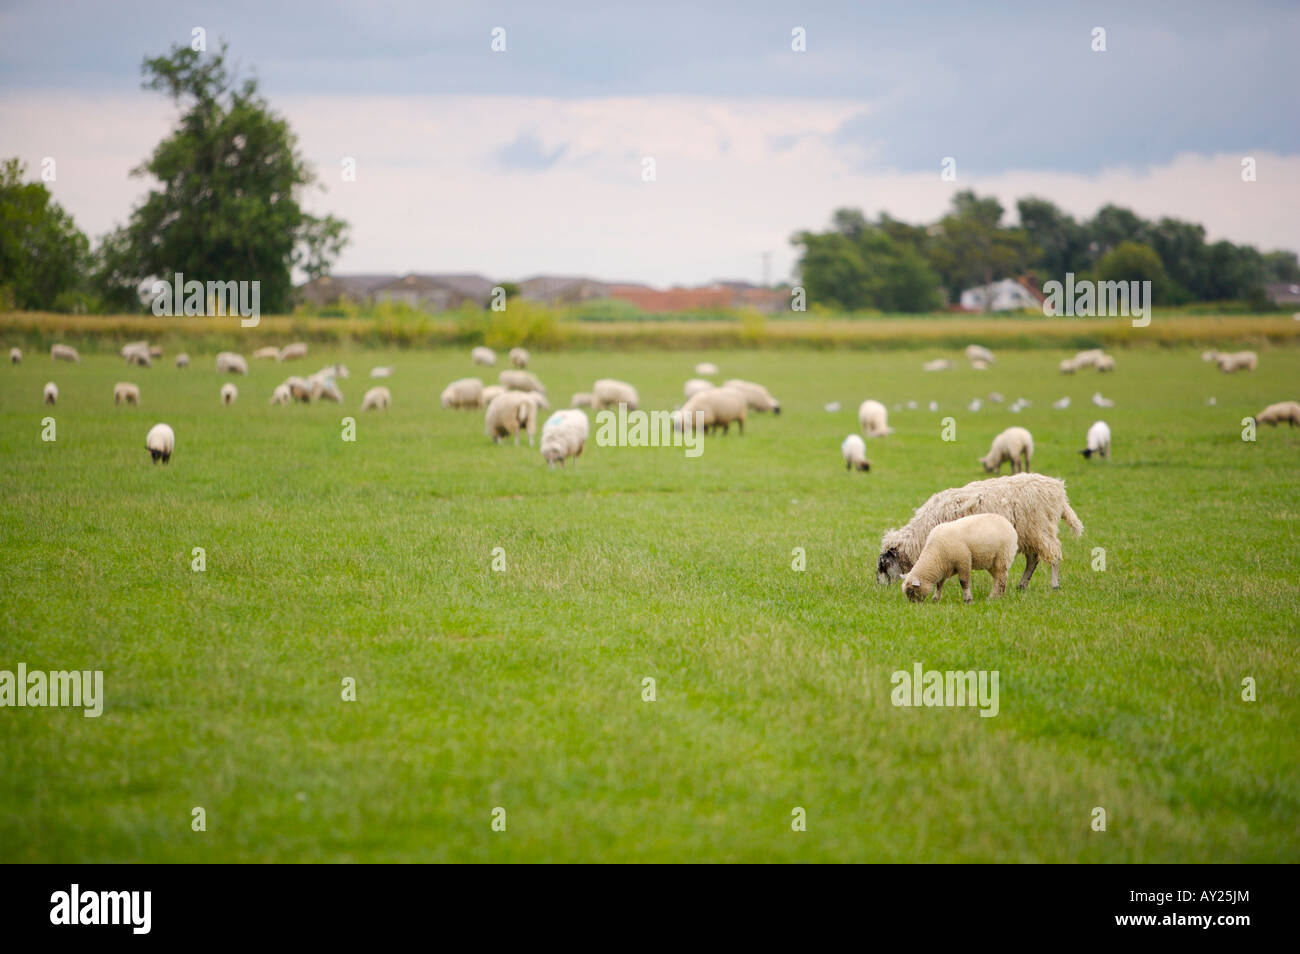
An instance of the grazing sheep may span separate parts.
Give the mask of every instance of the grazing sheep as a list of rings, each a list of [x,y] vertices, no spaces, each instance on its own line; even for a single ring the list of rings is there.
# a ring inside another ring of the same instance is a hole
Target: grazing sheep
[[[234,384],[227,382],[220,388],[220,397],[222,405],[230,405],[234,403],[238,396],[238,390]]]
[[[829,413],[834,413],[839,412],[842,408],[841,402],[833,401],[824,405],[824,410]]]
[[[540,392],[522,392],[531,398],[540,409],[551,410],[551,406],[545,395]]]
[[[275,356],[278,362],[282,362],[289,360],[300,359],[306,357],[308,350],[306,343],[300,342],[295,342],[281,348]],[[339,377],[346,377],[346,374],[340,374]]]
[[[545,393],[546,388],[533,373],[521,370],[507,370],[501,372],[499,376],[499,384],[510,390]]]
[[[328,400],[341,405],[344,401],[343,394],[333,379],[329,378],[318,383],[313,398],[319,399]]]
[[[1071,403],[1071,399],[1069,396],[1065,396],[1055,401],[1054,401],[1052,405],[1054,409],[1068,409]]]
[[[179,369],[188,368],[190,361],[190,359],[187,353],[179,353],[176,359],[176,367]]]
[[[364,395],[361,410],[387,410],[391,403],[391,395],[388,387],[378,386],[367,391]]]
[[[1003,395],[999,392],[989,392],[988,399],[990,402],[1001,403],[1005,400]]]
[[[148,354],[149,350],[149,345],[147,340],[138,340],[126,344],[122,346],[119,352],[120,356],[125,359],[132,353],[138,351],[142,351]]]
[[[525,349],[521,347],[514,347],[509,352],[509,359],[511,364],[514,368],[521,369],[526,368],[530,358],[529,352]]]
[[[1219,354],[1216,359],[1219,369],[1224,373],[1234,373],[1239,370],[1245,369],[1253,372],[1257,368],[1257,354],[1251,350],[1227,354]]]
[[[887,424],[887,410],[883,404],[871,399],[863,401],[859,408],[858,413],[860,428],[867,437],[885,436],[894,432]]]
[[[965,353],[966,358],[973,364],[977,362],[981,362],[986,366],[995,362],[995,357],[991,351],[985,347],[974,344],[966,346]]]
[[[120,382],[114,385],[113,394],[114,405],[118,405],[125,401],[125,403],[138,406],[140,399],[140,392],[138,386],[132,383],[126,382]]]
[[[714,388],[716,386],[712,382],[705,380],[696,378],[686,381],[683,389],[684,395],[688,399],[698,393]]]
[[[58,389],[56,384],[52,382],[47,382],[44,387],[43,394],[44,403],[50,405],[56,404],[58,396]]]
[[[174,450],[175,442],[174,432],[170,426],[160,423],[153,426],[148,433],[146,439],[146,449],[150,451],[152,460],[156,464],[160,459],[163,464],[167,464]]]
[[[595,382],[592,390],[593,406],[596,410],[614,408],[621,404],[626,404],[629,410],[636,410],[639,402],[639,397],[635,388],[628,383],[613,379],[600,379]]]
[[[291,404],[292,399],[292,392],[287,384],[279,384],[274,389],[270,401],[271,406]]]
[[[935,493],[918,509],[905,527],[886,531],[883,535],[877,569],[877,580],[883,584],[902,576],[912,568],[921,552],[928,533],[937,525],[976,513],[999,513],[1013,523],[1018,535],[1018,550],[1026,554],[1026,568],[1018,587],[1027,587],[1040,559],[1046,561],[1052,568],[1052,588],[1059,588],[1059,566],[1062,556],[1057,527],[1062,518],[1078,537],[1082,535],[1084,527],[1070,506],[1063,481],[1040,474],[1021,474],[976,481]]]
[[[244,375],[248,375],[248,367],[246,359],[240,354],[229,352],[220,352],[216,357],[216,368],[219,373],[228,373]]]
[[[973,412],[978,412],[982,406],[981,400],[978,397],[973,399],[968,406],[968,411]]]
[[[942,358],[938,358],[925,363],[922,369],[927,372],[933,372],[952,369],[952,362],[948,359]]]
[[[371,369],[370,374],[370,378],[386,378],[391,377],[393,370],[391,367],[385,366],[378,366]]]
[[[589,392],[575,392],[571,398],[570,407],[573,408],[592,407],[594,403],[593,395]]]
[[[1073,357],[1061,360],[1058,366],[1061,373],[1066,374],[1073,374],[1079,369],[1079,364]]]
[[[350,375],[348,368],[342,364],[327,365],[310,377],[317,378],[334,378],[347,379]]]
[[[1103,397],[1100,392],[1095,392],[1091,399],[1093,404],[1098,407],[1105,408],[1109,408],[1114,406],[1114,401]]]
[[[1110,429],[1104,421],[1096,421],[1089,429],[1086,436],[1086,447],[1080,453],[1089,460],[1094,453],[1105,459],[1109,460],[1111,438]]]
[[[1201,357],[1202,361],[1209,362],[1217,362],[1218,359],[1221,353],[1216,350],[1209,350],[1202,353]]]
[[[61,344],[56,344],[51,347],[51,356],[54,361],[65,361],[75,363],[80,363],[80,356],[77,350],[73,347]]]
[[[471,353],[471,358],[473,363],[482,365],[495,366],[497,359],[495,352],[490,348],[480,346],[474,348]]]
[[[485,432],[498,444],[506,437],[513,434],[516,447],[519,442],[519,432],[521,428],[527,430],[529,446],[532,446],[536,428],[537,403],[528,392],[507,390],[495,397],[487,407],[485,413]]]
[[[738,379],[732,379],[725,382],[722,386],[737,389],[745,395],[749,408],[759,412],[771,412],[777,415],[781,413],[780,403],[774,399],[763,385],[752,382]]]
[[[153,360],[147,350],[139,350],[128,353],[125,359],[127,364],[142,367],[152,367]]]
[[[1115,359],[1109,355],[1103,355],[1094,362],[1095,370],[1101,373],[1113,372],[1116,366]]]
[[[971,570],[988,570],[994,579],[990,598],[997,598],[1005,593],[1009,569],[1017,551],[1017,533],[1015,527],[1003,516],[993,513],[979,513],[940,524],[929,532],[923,549],[915,564],[903,579],[901,587],[911,602],[921,602],[933,592],[934,602],[940,601],[943,583],[954,575],[958,577],[962,590],[964,604],[973,602],[970,584]]]
[[[13,347],[10,351],[10,357],[11,363],[16,364],[21,363],[23,355],[21,349],[17,347]]]
[[[1300,403],[1293,401],[1271,404],[1253,418],[1257,424],[1268,424],[1275,427],[1282,422],[1287,422],[1292,427],[1300,426]]]
[[[281,385],[288,389],[293,400],[303,403],[309,403],[315,395],[314,382],[298,376],[291,376]]]
[[[157,360],[163,358],[163,350],[160,346],[154,345],[148,347],[148,355],[153,360]]]
[[[484,396],[484,387],[482,381],[477,378],[464,378],[452,382],[441,392],[441,404],[443,408],[452,408],[456,409],[475,408],[485,405]]]
[[[252,354],[252,360],[280,360],[281,350],[275,346],[267,346],[255,350]]]
[[[583,453],[589,434],[589,423],[585,413],[579,410],[570,409],[554,412],[543,427],[540,442],[540,453],[552,469],[558,462],[562,467],[566,459],[572,457],[576,468],[577,458]]]
[[[717,375],[719,372],[718,368],[713,362],[700,362],[695,366],[694,373],[702,377]]]
[[[970,362],[972,369],[979,371],[987,370],[990,365],[984,361],[978,359]]]
[[[841,451],[846,463],[846,470],[851,471],[855,469],[866,472],[870,470],[870,463],[867,459],[865,443],[862,437],[856,434],[849,434],[841,444]]]
[[[1033,449],[1033,440],[1029,431],[1021,427],[1012,427],[1006,429],[995,437],[989,453],[979,459],[986,472],[993,473],[999,471],[1003,462],[1011,462],[1013,474],[1022,469],[1020,465],[1023,460],[1023,470],[1029,473]]]
[[[697,423],[707,435],[721,427],[724,436],[728,433],[730,424],[735,422],[742,437],[749,405],[746,394],[735,388],[726,386],[698,393],[686,401],[682,408],[672,414],[674,429],[693,434]]]

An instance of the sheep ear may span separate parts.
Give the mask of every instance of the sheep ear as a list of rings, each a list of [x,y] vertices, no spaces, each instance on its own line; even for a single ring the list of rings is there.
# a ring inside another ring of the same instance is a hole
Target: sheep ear
[[[919,580],[913,580],[909,581],[908,585],[913,588],[916,588],[920,586]]]

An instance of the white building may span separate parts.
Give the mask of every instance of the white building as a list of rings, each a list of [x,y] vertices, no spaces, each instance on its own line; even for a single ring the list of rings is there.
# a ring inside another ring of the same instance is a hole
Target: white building
[[[996,312],[1041,309],[1042,299],[1034,294],[1029,288],[1013,279],[1005,279],[989,285],[976,287],[962,291],[960,298],[960,305],[964,310],[981,312],[986,310]]]

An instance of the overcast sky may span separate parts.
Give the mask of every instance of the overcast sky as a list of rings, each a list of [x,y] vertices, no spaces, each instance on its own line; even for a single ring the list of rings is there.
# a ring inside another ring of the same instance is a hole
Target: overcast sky
[[[124,222],[149,183],[131,176],[176,118],[168,100],[140,88],[140,63],[205,29],[210,50],[224,38],[242,71],[257,76],[273,108],[287,117],[321,182],[305,204],[351,222],[351,241],[336,272],[479,271],[497,280],[550,272],[669,284],[761,276],[762,253],[771,252],[773,278],[786,277],[794,261],[791,232],[823,226],[840,205],[922,222],[939,217],[956,188],[996,194],[1012,212],[1015,197],[1036,193],[1083,217],[1110,200],[1150,217],[1171,215],[1204,223],[1210,236],[1271,248],[1300,248],[1300,3],[735,3],[551,3],[111,2],[107,0],[0,0],[0,156],[20,155],[34,177],[44,156],[56,160],[55,197],[93,238]],[[1241,161],[1256,159],[1257,182],[1242,182]],[[956,159],[956,182],[939,178],[944,157]],[[806,30],[806,53],[790,49],[795,27]],[[494,27],[505,28],[506,51],[491,51]],[[343,158],[356,161],[356,182],[342,181]],[[1106,52],[1092,51],[1095,27],[1105,28]],[[642,181],[644,158],[654,158],[656,181]]]

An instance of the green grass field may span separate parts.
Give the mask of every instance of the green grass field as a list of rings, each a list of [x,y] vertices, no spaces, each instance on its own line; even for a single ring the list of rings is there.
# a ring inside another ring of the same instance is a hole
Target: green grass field
[[[1116,375],[1058,375],[1059,351],[1005,353],[991,371],[919,372],[933,352],[536,353],[533,364],[558,407],[601,375],[633,381],[646,407],[673,407],[697,359],[769,385],[786,413],[753,416],[744,437],[709,438],[694,461],[679,449],[589,447],[576,469],[548,471],[535,448],[492,445],[478,413],[442,411],[437,395],[450,379],[476,373],[465,351],[315,351],[296,373],[346,361],[345,405],[267,406],[287,367],[255,363],[234,407],[221,407],[211,354],[188,368],[131,369],[105,354],[57,366],[43,353],[0,372],[0,669],[104,669],[106,704],[97,720],[65,707],[0,709],[0,861],[867,861],[1294,862],[1300,859],[1299,430],[1261,428],[1257,443],[1242,442],[1240,420],[1268,403],[1300,397],[1300,350],[1263,348],[1258,372],[1225,377],[1190,349],[1120,351]],[[914,605],[873,579],[879,538],[936,490],[982,477],[976,458],[1011,423],[1033,430],[1036,470],[1065,478],[1086,535],[1067,535],[1059,593],[1042,566],[1030,589],[990,603],[988,574],[975,575],[975,604],[964,607],[954,582],[940,605]],[[1000,672],[1000,710],[893,707],[890,674],[923,667]],[[922,405],[891,414],[894,436],[869,442],[870,474],[846,474],[838,449],[865,397]],[[373,364],[394,364],[392,411],[363,415],[357,410]],[[1087,462],[1077,453],[1089,423],[1101,416],[1114,430],[1113,461]],[[150,465],[143,437],[157,420],[175,427],[178,448],[169,467]],[[970,414],[968,400],[995,390],[1034,402],[1018,416],[995,404]],[[141,385],[142,407],[114,408],[111,386],[122,379]],[[39,403],[46,379],[61,387],[55,409]],[[940,440],[940,418],[956,417],[958,441]],[[343,416],[357,417],[357,441],[341,440]],[[1087,400],[1098,388],[1117,405],[1101,412]],[[1093,807],[1106,808],[1107,831],[1091,831]],[[191,831],[193,807],[206,809],[207,831]],[[206,571],[191,570],[192,548],[206,548]],[[45,416],[56,418],[57,441],[40,439]],[[356,702],[341,700],[343,678],[356,679]],[[806,809],[807,831],[791,830],[794,807]],[[657,701],[642,701],[643,678],[656,679]],[[1241,700],[1245,677],[1257,681],[1257,702]],[[492,831],[493,808],[506,809],[506,831]],[[806,549],[806,571],[792,570],[793,548]],[[493,548],[504,548],[506,571],[492,571]],[[1106,570],[1091,569],[1094,547],[1105,548]]]

